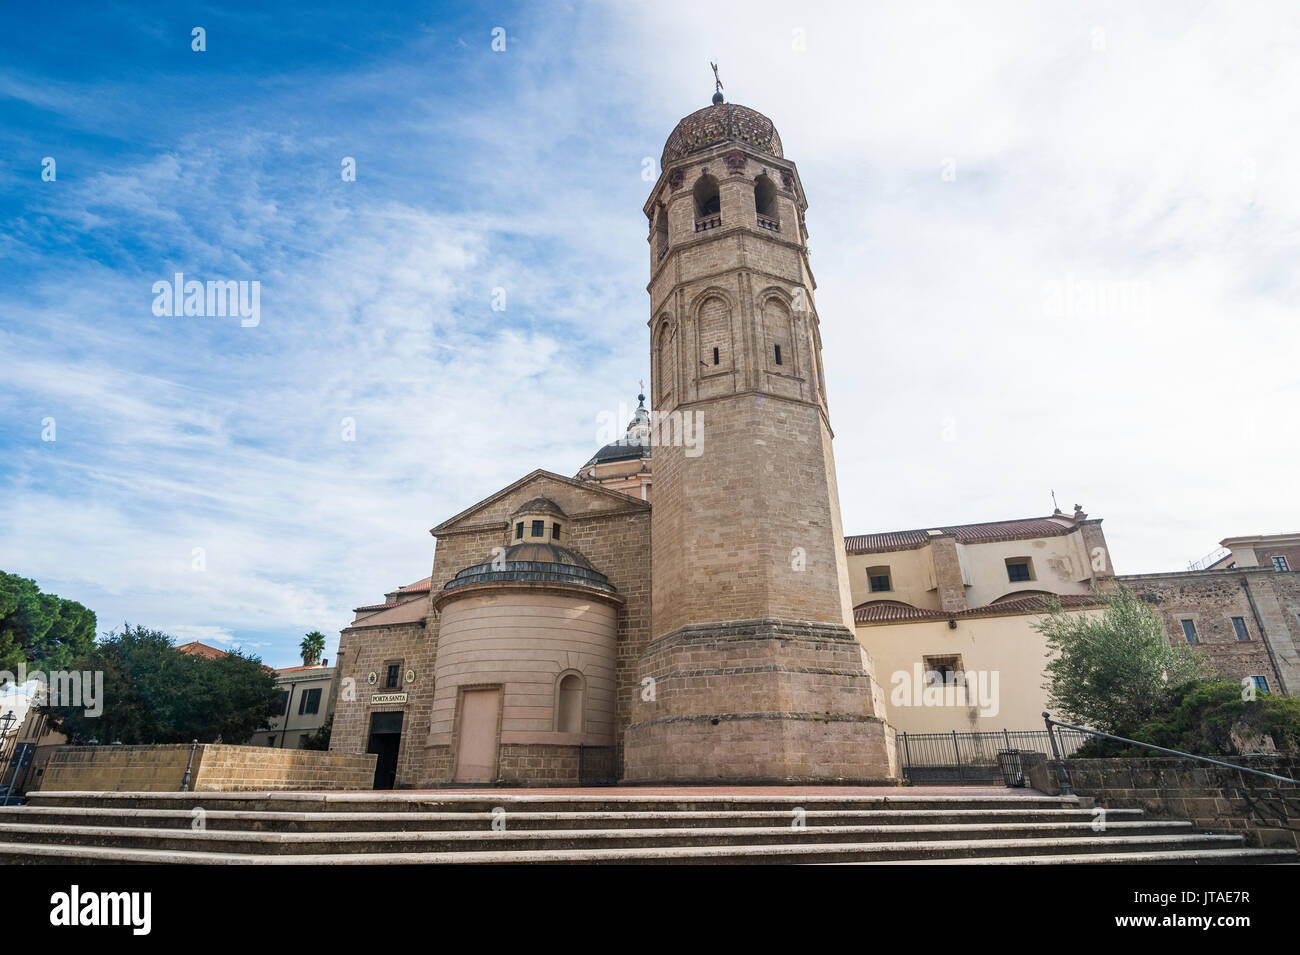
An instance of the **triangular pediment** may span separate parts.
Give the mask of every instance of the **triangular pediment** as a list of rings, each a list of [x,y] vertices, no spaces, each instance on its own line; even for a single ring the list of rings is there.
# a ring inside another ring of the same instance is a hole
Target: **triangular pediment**
[[[553,500],[570,519],[579,519],[596,514],[623,511],[631,513],[650,510],[649,504],[626,494],[583,481],[538,469],[434,527],[429,532],[435,536],[486,524],[507,521],[515,509],[531,499],[543,497]]]

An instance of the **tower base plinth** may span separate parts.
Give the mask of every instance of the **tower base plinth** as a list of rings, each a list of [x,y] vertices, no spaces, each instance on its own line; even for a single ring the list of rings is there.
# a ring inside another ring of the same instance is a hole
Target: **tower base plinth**
[[[817,784],[896,785],[899,781],[892,729],[876,715],[872,681],[857,640],[846,627],[828,624],[768,618],[686,626],[656,639],[647,648],[641,659],[642,695],[624,739],[624,780],[629,783],[723,784]]]

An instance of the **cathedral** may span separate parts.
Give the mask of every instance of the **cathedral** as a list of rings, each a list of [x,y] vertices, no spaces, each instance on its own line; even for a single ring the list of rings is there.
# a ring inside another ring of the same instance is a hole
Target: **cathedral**
[[[580,765],[600,754],[614,756],[607,774],[628,783],[878,783],[897,779],[894,739],[870,660],[856,636],[837,485],[801,180],[770,119],[717,93],[712,104],[683,118],[667,137],[658,178],[648,198],[650,399],[643,395],[624,436],[602,448],[571,477],[537,469],[431,529],[438,542],[431,575],[363,608],[341,636],[332,751],[377,753],[376,788],[432,788],[471,785],[573,786],[580,782]]]

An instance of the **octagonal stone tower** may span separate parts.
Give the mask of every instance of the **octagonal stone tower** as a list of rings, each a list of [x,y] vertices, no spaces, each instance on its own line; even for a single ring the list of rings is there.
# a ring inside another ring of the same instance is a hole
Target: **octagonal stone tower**
[[[625,738],[625,779],[636,782],[873,782],[897,777],[892,732],[883,719],[883,700],[865,653],[855,639],[812,276],[808,260],[804,191],[771,120],[753,109],[723,102],[720,92],[712,105],[683,118],[666,141],[659,178],[644,208],[649,221],[654,499],[652,515],[652,638],[640,660],[642,691]]]

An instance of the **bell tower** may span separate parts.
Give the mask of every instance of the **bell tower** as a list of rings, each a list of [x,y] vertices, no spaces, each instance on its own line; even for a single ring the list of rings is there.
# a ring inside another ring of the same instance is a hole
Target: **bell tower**
[[[649,222],[651,359],[655,492],[652,516],[652,638],[640,660],[641,693],[625,738],[625,776],[629,781],[768,782],[880,781],[896,776],[892,731],[884,721],[882,696],[854,631],[812,273],[808,261],[804,189],[771,121],[753,109],[725,102],[720,87],[711,105],[680,120],[664,147],[659,178],[644,208]]]

